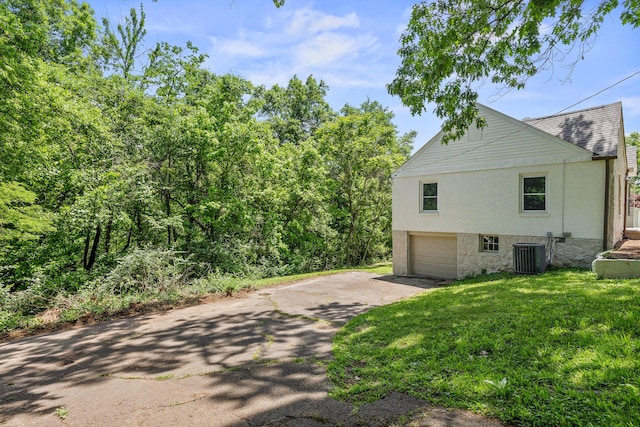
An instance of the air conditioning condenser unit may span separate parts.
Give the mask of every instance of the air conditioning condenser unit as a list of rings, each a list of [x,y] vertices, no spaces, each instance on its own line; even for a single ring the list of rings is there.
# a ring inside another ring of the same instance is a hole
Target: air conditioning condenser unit
[[[544,244],[528,243],[517,243],[513,245],[513,252],[514,272],[518,274],[534,274],[546,272],[546,250]]]

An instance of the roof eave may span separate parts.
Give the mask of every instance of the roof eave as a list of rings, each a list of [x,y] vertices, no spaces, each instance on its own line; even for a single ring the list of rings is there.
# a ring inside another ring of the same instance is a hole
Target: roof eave
[[[604,156],[606,155],[599,155],[595,154],[592,156],[592,160],[607,160],[616,159],[619,157],[616,155],[610,155]]]

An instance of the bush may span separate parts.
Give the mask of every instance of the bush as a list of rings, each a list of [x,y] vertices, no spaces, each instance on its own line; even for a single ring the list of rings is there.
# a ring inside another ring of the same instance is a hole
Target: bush
[[[116,266],[102,278],[95,280],[97,288],[106,289],[115,294],[146,292],[157,293],[173,290],[188,283],[194,265],[188,258],[184,258],[176,251],[169,249],[137,249],[117,260]]]
[[[31,285],[26,289],[15,291],[9,291],[9,288],[5,287],[0,292],[4,296],[0,296],[5,310],[20,315],[33,315],[41,312],[49,308],[59,291],[54,284],[48,281],[46,277],[41,274],[36,274],[31,280]]]

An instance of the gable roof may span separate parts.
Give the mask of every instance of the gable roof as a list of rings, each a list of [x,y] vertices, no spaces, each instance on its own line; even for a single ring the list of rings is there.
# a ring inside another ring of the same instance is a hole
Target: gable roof
[[[622,105],[620,101],[611,104],[540,118],[525,118],[523,122],[564,140],[591,151],[595,158],[602,157],[616,157],[618,153],[618,148],[622,122]]]
[[[486,121],[487,127],[479,129],[474,126],[470,127],[462,138],[447,145],[441,144],[443,134],[442,130],[421,147],[409,160],[393,173],[392,177],[406,177],[504,168],[520,166],[530,166],[554,163],[588,161],[593,159],[592,152],[537,128],[525,122],[506,115],[481,104],[477,104],[480,114]]]

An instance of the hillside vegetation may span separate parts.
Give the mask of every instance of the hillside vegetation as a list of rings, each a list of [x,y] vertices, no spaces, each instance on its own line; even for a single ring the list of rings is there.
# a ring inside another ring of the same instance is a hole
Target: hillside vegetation
[[[369,263],[387,258],[390,252],[390,173],[408,158],[414,134],[398,135],[390,112],[374,100],[333,110],[325,99],[329,87],[311,76],[304,80],[292,75],[287,86],[260,87],[238,75],[216,75],[202,66],[206,58],[194,45],[174,46],[161,42],[150,48],[144,43],[145,10],[133,8],[120,24],[97,22],[90,7],[72,0],[9,0],[0,2],[0,278],[0,304],[25,317],[43,312],[76,295],[85,294],[89,305],[99,294],[125,299],[140,292],[160,291],[207,282],[216,283],[222,278],[264,277]]]

